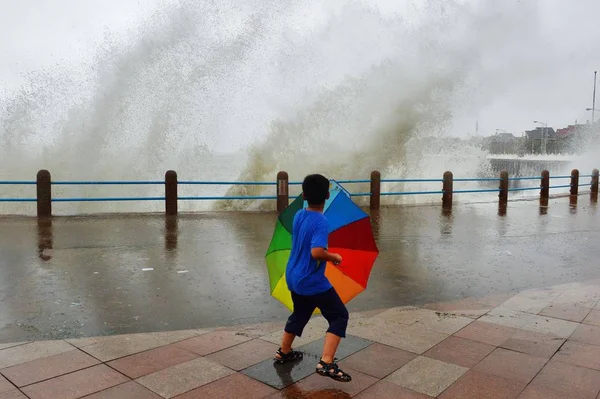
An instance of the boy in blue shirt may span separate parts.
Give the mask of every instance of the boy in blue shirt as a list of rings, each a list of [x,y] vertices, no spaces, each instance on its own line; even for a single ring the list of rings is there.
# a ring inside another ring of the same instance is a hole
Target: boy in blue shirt
[[[349,315],[345,306],[325,275],[326,263],[341,264],[342,256],[327,251],[329,228],[328,222],[323,213],[324,205],[329,196],[329,180],[320,174],[306,176],[302,184],[303,198],[308,202],[308,207],[297,212],[293,222],[292,247],[286,270],[286,281],[292,297],[294,309],[285,326],[281,346],[275,356],[275,362],[280,363],[302,359],[302,353],[292,350],[292,344],[296,336],[301,336],[304,328],[310,319],[315,309],[319,308],[329,324],[325,339],[324,349],[320,360],[316,367],[316,372],[323,376],[328,376],[336,380],[346,382],[351,380],[351,376],[342,371],[335,362],[334,357],[340,342],[345,336]]]

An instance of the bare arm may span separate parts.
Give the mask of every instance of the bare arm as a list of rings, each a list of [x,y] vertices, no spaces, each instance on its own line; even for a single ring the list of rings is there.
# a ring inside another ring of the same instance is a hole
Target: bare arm
[[[341,261],[341,256],[337,254],[331,253],[324,248],[319,247],[317,248],[312,248],[311,251],[311,255],[314,259],[318,261],[322,261],[334,263],[340,263]]]

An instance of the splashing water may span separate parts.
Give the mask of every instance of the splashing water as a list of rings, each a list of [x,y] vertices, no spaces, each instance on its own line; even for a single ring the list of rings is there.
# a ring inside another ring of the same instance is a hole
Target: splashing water
[[[208,2],[165,0],[159,10],[129,29],[128,35],[108,34],[90,54],[81,56],[81,65],[57,65],[29,74],[23,87],[18,92],[5,92],[0,98],[0,167],[3,179],[31,179],[40,168],[50,169],[54,179],[111,180],[160,180],[167,169],[176,169],[181,180],[236,179],[243,181],[273,180],[278,170],[287,170],[294,181],[315,170],[338,179],[366,179],[373,168],[393,177],[438,177],[448,168],[470,175],[484,163],[485,153],[468,148],[427,156],[429,143],[449,129],[456,112],[468,112],[494,95],[479,89],[479,82],[494,73],[501,81],[503,64],[490,61],[497,56],[525,52],[526,44],[515,45],[518,39],[536,36],[536,2],[501,4],[488,0],[476,7],[460,1],[390,4],[343,0],[320,2]],[[95,196],[162,195],[156,187],[115,188],[82,186],[62,188],[54,196]],[[58,213],[162,210],[163,204],[101,203],[61,205]],[[259,187],[236,186],[232,188],[180,189],[182,195],[256,194],[269,193]],[[261,206],[256,202],[217,202],[216,209],[247,209]],[[31,196],[28,188],[2,187],[2,197]],[[205,204],[190,202],[181,204],[183,210],[207,209]],[[532,71],[510,76],[514,82],[527,78]],[[521,58],[535,61],[535,52]]]

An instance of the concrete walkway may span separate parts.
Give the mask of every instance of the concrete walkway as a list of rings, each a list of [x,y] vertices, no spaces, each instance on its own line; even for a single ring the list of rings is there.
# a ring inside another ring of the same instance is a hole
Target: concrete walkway
[[[431,398],[561,398],[600,398],[600,279],[525,291],[514,296],[477,298],[427,305],[421,308],[405,307],[352,314],[348,337],[343,341],[338,354],[340,366],[354,377],[351,383],[341,383],[314,374],[314,368],[321,350],[326,322],[319,316],[311,320],[303,337],[297,341],[296,348],[305,352],[304,361],[279,367],[273,364],[272,357],[278,346],[283,323],[272,323],[205,330],[192,330],[0,345],[0,398],[65,399],[86,397],[91,399],[210,398]]]

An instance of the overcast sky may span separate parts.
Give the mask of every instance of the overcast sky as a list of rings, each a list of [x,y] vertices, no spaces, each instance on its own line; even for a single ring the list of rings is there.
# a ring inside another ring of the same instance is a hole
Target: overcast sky
[[[537,15],[530,17],[537,34],[521,38],[507,35],[517,49],[513,54],[505,42],[502,50],[492,57],[496,40],[490,41],[490,47],[483,56],[489,65],[481,80],[482,103],[458,111],[450,134],[463,135],[474,132],[476,120],[482,135],[494,133],[497,128],[516,133],[532,128],[534,119],[543,121],[557,128],[576,121],[583,122],[591,117],[591,113],[584,110],[592,104],[593,72],[600,69],[600,0],[534,0]],[[147,0],[143,1],[125,0],[0,0],[0,83],[4,89],[13,89],[24,83],[24,72],[41,69],[58,62],[75,65],[90,62],[91,49],[102,43],[104,32],[124,32],[142,18],[171,0]],[[403,12],[400,0],[377,0],[383,13]],[[529,32],[521,27],[504,20],[506,32]],[[314,6],[313,14],[318,20],[320,6]],[[536,61],[521,64],[523,58],[533,57]],[[331,2],[331,7],[345,2],[337,0]],[[516,0],[497,0],[501,2],[520,3]],[[465,1],[469,3],[479,3],[475,0]]]

